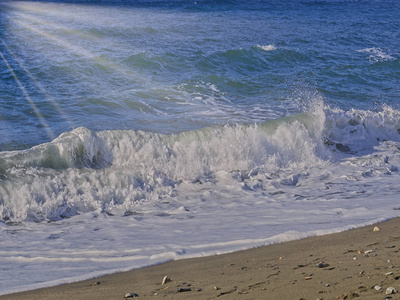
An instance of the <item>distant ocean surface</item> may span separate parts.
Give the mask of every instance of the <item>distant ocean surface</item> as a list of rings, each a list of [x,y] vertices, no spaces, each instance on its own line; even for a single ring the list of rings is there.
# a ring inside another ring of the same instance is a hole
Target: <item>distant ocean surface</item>
[[[320,234],[340,231],[398,216],[400,209],[400,1],[291,1],[205,1],[116,0],[112,1],[13,1],[1,0],[0,8],[0,294],[53,285],[146,266],[174,259],[222,253]]]

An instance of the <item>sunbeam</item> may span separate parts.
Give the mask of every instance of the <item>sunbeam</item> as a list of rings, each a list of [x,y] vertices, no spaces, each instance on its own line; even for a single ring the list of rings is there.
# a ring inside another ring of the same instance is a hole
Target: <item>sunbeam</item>
[[[4,41],[5,40],[0,39],[0,41],[7,50],[9,53],[18,64],[24,71],[26,74],[32,81],[36,87],[45,97],[53,106],[61,116],[69,125],[72,129],[74,127],[72,122],[64,113],[61,108],[56,101],[46,90],[36,77],[29,71],[23,63],[8,46]]]
[[[34,16],[31,11],[19,10],[13,10],[12,13],[13,16],[18,16],[19,18],[32,21],[33,24],[37,24],[44,25],[48,28],[55,29],[53,30],[61,31],[66,34],[86,40],[97,40],[98,43],[105,41],[94,34],[93,34],[78,30],[69,28],[64,26],[59,23],[55,23],[51,21],[44,19],[42,14],[39,18]],[[45,15],[47,16],[47,12]]]
[[[124,76],[129,80],[136,83],[144,83],[148,82],[141,78],[142,76],[138,76],[137,72],[135,72],[131,69],[102,55],[100,56],[96,53],[79,46],[73,44],[56,36],[34,27],[29,24],[19,20],[11,19],[10,20],[22,27],[28,30],[33,32],[38,35],[51,41],[61,47],[68,50],[75,55],[79,57],[83,57],[89,61],[100,65],[105,68],[108,72],[118,73]],[[50,25],[49,22],[43,23],[42,19],[36,18],[31,16],[21,15],[22,18],[33,20],[38,23],[40,23],[48,27],[52,26],[55,30],[54,26]]]
[[[26,55],[35,57],[35,62],[41,64],[40,60],[44,59],[49,63],[43,64],[48,68],[57,69],[60,81],[65,76],[69,76],[65,83],[73,87],[74,94],[72,99],[78,100],[74,110],[79,114],[78,108],[82,107],[86,109],[89,105],[96,104],[99,112],[104,115],[109,114],[114,116],[131,108],[132,103],[136,102],[133,107],[133,114],[140,109],[141,113],[151,111],[159,115],[168,115],[163,109],[171,99],[168,95],[171,90],[174,94],[173,100],[180,99],[180,92],[174,91],[175,86],[165,85],[165,80],[169,81],[158,74],[166,72],[165,65],[170,63],[171,57],[158,57],[158,53],[154,54],[148,46],[141,43],[137,43],[137,39],[149,34],[153,36],[157,33],[146,20],[142,19],[138,10],[128,7],[124,9],[118,6],[104,6],[61,3],[29,2],[17,2],[8,4],[3,14],[10,32],[20,32],[17,37],[22,41],[16,41],[32,47],[31,52]],[[117,109],[109,112],[103,109],[103,103]],[[119,22],[115,15],[123,15],[128,22]],[[69,62],[63,66],[62,62]],[[154,80],[158,76],[161,80]],[[140,102],[134,101],[138,97]],[[127,118],[127,123],[132,121]],[[187,103],[185,98],[182,102]],[[12,42],[8,44],[12,47]]]
[[[23,1],[17,1],[7,5],[8,10],[19,11],[24,13],[37,14],[43,16],[54,17],[58,19],[64,19],[74,23],[79,22],[85,24],[100,25],[98,18],[93,18],[93,16],[83,15],[76,13],[82,8],[86,8],[90,7],[91,12],[92,11],[99,7],[95,5],[83,4],[82,3],[78,4],[64,3],[38,2],[35,3]],[[120,9],[122,13],[124,9]],[[45,7],[43,4],[45,3]]]
[[[53,132],[43,116],[30,96],[23,85],[18,77],[4,56],[2,52],[0,52],[0,56],[3,61],[10,72],[15,81],[16,82],[25,98],[33,110],[36,116],[39,120],[41,124],[46,131],[50,139],[54,139],[55,137],[54,133]]]

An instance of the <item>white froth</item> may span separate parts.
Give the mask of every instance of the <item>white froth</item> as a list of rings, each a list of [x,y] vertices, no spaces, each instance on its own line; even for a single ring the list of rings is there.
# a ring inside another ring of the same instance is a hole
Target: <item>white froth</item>
[[[273,51],[278,49],[273,45],[258,45],[258,47],[265,51]]]
[[[334,110],[317,102],[305,113],[251,126],[227,126],[169,135],[132,131],[114,131],[94,132],[81,128],[65,133],[51,143],[40,145],[26,151],[6,152],[0,153],[0,213],[3,220],[0,224],[0,237],[2,241],[0,256],[2,263],[0,289],[2,293],[51,285],[154,264],[176,259],[221,253],[314,235],[338,231],[398,216],[399,212],[395,203],[399,193],[400,157],[399,111],[387,106],[378,112],[355,110],[346,111]]]
[[[377,47],[370,47],[372,48],[367,48],[356,51],[359,52],[368,54],[370,55],[368,57],[371,62],[394,61],[396,58],[386,52],[381,48]]]

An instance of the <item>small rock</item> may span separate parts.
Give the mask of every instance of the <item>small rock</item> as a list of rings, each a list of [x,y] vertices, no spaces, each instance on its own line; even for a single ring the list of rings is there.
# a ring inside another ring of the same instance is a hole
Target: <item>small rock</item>
[[[102,282],[98,281],[94,283],[93,286],[96,286],[102,284],[100,283]]]
[[[329,264],[323,262],[319,262],[317,265],[318,268],[325,268],[329,266]]]
[[[384,274],[386,275],[385,276],[393,275],[393,272],[388,272]]]
[[[378,227],[374,227],[373,230],[375,232],[380,230],[380,228]]]
[[[162,281],[162,285],[165,285],[167,283],[173,281],[167,276],[165,276]]]
[[[393,267],[395,266],[391,265],[387,268],[395,268]]]
[[[386,294],[389,295],[390,294],[394,294],[398,292],[394,287],[388,287],[386,290]]]
[[[329,284],[325,284],[326,287],[329,287],[331,285]]]
[[[376,291],[377,290],[378,291],[382,289],[382,287],[380,286],[376,286],[374,287]]]
[[[216,290],[220,290],[220,288],[216,286],[214,286],[215,291]]]
[[[189,287],[185,287],[187,288],[179,287],[181,288],[177,288],[177,291],[178,293],[191,291],[191,288]]]
[[[350,296],[350,299],[355,298],[361,297],[358,295],[360,294],[354,293],[356,292],[351,292],[349,296]]]
[[[132,298],[139,297],[138,294],[134,293],[126,293],[124,297],[125,298]]]
[[[351,151],[350,147],[349,147],[346,145],[340,143],[336,143],[336,149],[342,152],[349,152]]]
[[[373,252],[373,250],[367,250],[364,252],[364,254],[368,254]]]
[[[309,276],[308,276],[303,279],[307,280],[311,280],[313,278]]]
[[[359,272],[359,275],[363,275],[364,273],[363,269],[362,271]]]

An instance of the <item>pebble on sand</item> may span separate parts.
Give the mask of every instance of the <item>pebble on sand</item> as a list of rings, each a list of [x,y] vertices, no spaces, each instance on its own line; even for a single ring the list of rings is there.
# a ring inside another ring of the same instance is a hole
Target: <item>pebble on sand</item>
[[[388,287],[386,290],[386,294],[389,295],[390,294],[394,294],[398,292],[394,287]]]
[[[125,298],[132,298],[139,297],[139,295],[135,293],[126,293],[124,297]]]
[[[181,288],[177,288],[177,292],[179,293],[191,291],[191,288],[189,287],[183,288],[185,287],[179,287]]]
[[[393,275],[393,272],[388,272],[384,274],[386,275],[385,276]]]
[[[318,268],[325,268],[329,266],[329,264],[323,262],[319,262],[317,265]]]
[[[162,281],[162,285],[166,285],[165,284],[172,281],[170,277],[166,276],[165,276]]]

